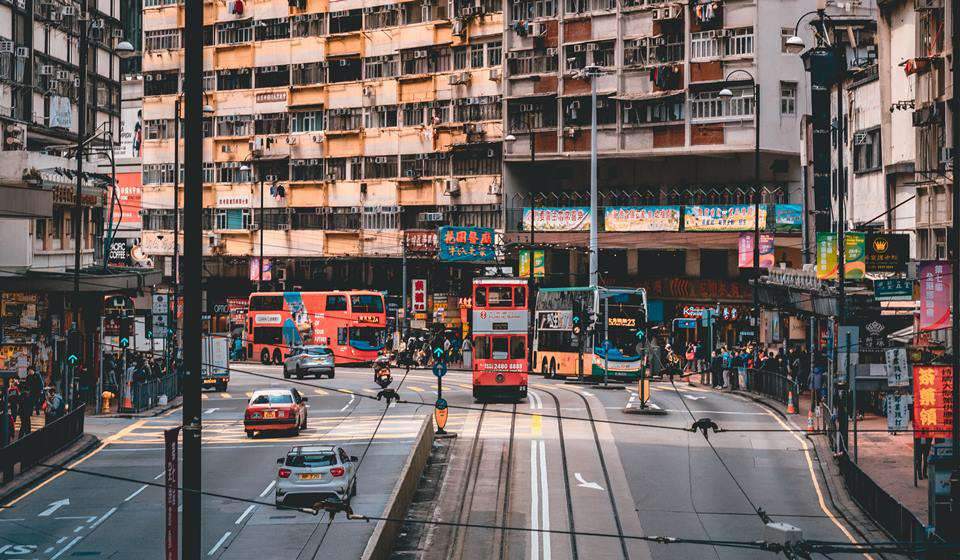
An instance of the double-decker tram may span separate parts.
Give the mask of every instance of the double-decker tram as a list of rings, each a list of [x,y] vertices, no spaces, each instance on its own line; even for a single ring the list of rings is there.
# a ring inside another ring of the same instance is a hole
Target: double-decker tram
[[[327,346],[332,350],[337,366],[372,362],[384,346],[386,334],[386,316],[383,294],[375,291],[320,291],[316,292],[257,292],[250,295],[246,329],[246,349],[248,359],[258,359],[265,364],[279,364],[292,348],[313,345]]]
[[[519,400],[526,397],[527,391],[528,303],[528,288],[526,280],[515,278],[476,278],[473,283],[473,297],[472,324],[474,355],[472,376],[474,398],[478,400],[502,397],[513,398]]]

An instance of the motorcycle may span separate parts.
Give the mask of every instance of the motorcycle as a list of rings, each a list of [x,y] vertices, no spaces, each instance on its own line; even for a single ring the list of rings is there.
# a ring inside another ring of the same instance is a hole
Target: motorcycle
[[[374,376],[374,380],[381,388],[385,388],[392,383],[392,379],[389,356],[385,355],[381,355],[373,362]]]

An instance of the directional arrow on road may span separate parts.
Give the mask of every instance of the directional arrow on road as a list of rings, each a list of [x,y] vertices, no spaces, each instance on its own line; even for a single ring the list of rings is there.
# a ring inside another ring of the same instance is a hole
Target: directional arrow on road
[[[580,488],[581,487],[597,490],[604,490],[598,483],[586,481],[581,474],[578,472],[574,474]]]
[[[48,508],[38,514],[38,516],[45,517],[52,515],[55,512],[62,507],[70,505],[70,501],[67,497],[63,499],[50,503]]]

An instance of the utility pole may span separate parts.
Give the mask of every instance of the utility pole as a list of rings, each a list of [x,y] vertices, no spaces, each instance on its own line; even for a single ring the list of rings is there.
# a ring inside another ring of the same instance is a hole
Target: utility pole
[[[407,269],[407,242],[406,233],[403,231],[402,244],[402,277],[401,300],[400,309],[402,313],[402,321],[398,326],[402,342],[406,340],[408,320],[407,293],[408,272]]]
[[[200,559],[203,554],[201,547],[202,515],[201,418],[201,391],[202,285],[203,141],[203,48],[202,41],[190,40],[185,43],[183,88],[185,133],[184,254],[185,258],[183,347],[184,363],[183,394],[183,510],[181,540],[182,556],[187,559]],[[203,34],[204,7],[202,2],[188,1],[184,8],[184,36],[198,38]]]
[[[837,232],[838,266],[837,319],[835,323],[834,335],[837,341],[834,345],[834,376],[837,377],[837,359],[839,352],[839,328],[846,323],[845,287],[845,260],[846,254],[845,231],[845,202],[847,187],[847,175],[844,160],[845,139],[846,131],[844,124],[843,109],[843,75],[841,71],[836,78],[836,87],[837,115],[836,119],[837,147]],[[839,385],[837,403],[841,427],[840,434],[843,444],[842,452],[846,454],[848,450],[849,432],[849,423],[847,401],[850,385],[850,377],[848,376],[845,382]],[[851,349],[848,344],[844,349],[847,354],[847,363],[851,360]],[[843,56],[843,52],[835,47],[834,56],[839,57]],[[849,375],[856,375],[855,368]]]
[[[952,444],[951,448],[953,469],[950,477],[953,520],[951,524],[955,532],[960,524],[960,275],[960,216],[960,63],[957,58],[960,54],[960,0],[951,0],[952,94],[951,98],[952,194],[952,241],[949,246],[953,249],[952,264],[953,278],[951,283],[952,293],[951,341],[952,345],[952,396],[953,408],[951,432]]]
[[[173,239],[173,262],[172,266],[173,286],[172,316],[168,322],[168,327],[172,333],[169,353],[171,365],[176,363],[177,351],[179,345],[178,336],[179,332],[178,316],[180,284],[179,274],[180,246],[179,238],[180,232],[179,184],[180,176],[180,138],[181,116],[181,103],[182,97],[178,93],[174,105],[174,153],[174,170],[173,197],[174,220]]]
[[[81,4],[78,53],[79,86],[77,108],[76,190],[75,195],[75,202],[72,214],[74,247],[74,257],[73,288],[71,302],[72,320],[71,329],[76,331],[79,327],[80,299],[80,286],[82,231],[83,214],[82,203],[83,175],[83,162],[86,134],[87,98],[88,30],[88,19],[87,2],[84,0]]]
[[[259,204],[260,206],[258,227],[259,231],[259,259],[258,264],[259,268],[258,272],[257,291],[262,291],[264,260],[264,220],[265,216],[264,203],[264,182],[262,172],[263,170],[258,168],[256,173],[260,174],[259,180],[260,192],[260,199]]]
[[[528,336],[527,369],[528,373],[534,370],[532,343],[534,335],[535,310],[534,303],[534,299],[535,277],[534,273],[535,259],[535,227],[536,195],[531,192],[530,234],[530,241],[528,255],[528,292],[527,296],[528,318]],[[532,129],[530,133],[532,138]]]
[[[590,161],[590,219],[589,246],[589,287],[596,289],[598,285],[599,266],[598,261],[598,168],[597,115],[597,92],[596,79],[601,73],[600,68],[596,66],[589,66],[583,69],[583,74],[591,81],[591,128]]]

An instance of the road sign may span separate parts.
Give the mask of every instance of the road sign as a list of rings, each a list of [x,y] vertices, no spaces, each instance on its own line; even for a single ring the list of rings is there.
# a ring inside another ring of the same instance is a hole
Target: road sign
[[[443,430],[447,421],[448,415],[448,405],[446,400],[442,398],[438,398],[435,405],[435,419],[438,429],[439,430]]]
[[[445,362],[439,361],[434,363],[432,371],[436,377],[441,378],[446,374],[447,370],[447,366]]]
[[[697,319],[676,319],[676,327],[679,329],[693,329],[697,328]]]
[[[152,311],[154,315],[165,314],[169,312],[169,296],[166,294],[160,293],[158,294],[154,294],[152,298]]]

